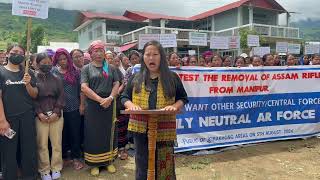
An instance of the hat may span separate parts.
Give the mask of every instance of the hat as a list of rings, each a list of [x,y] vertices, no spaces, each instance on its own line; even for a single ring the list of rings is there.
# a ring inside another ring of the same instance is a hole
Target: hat
[[[249,56],[245,53],[242,53],[240,56],[244,58],[247,58]]]

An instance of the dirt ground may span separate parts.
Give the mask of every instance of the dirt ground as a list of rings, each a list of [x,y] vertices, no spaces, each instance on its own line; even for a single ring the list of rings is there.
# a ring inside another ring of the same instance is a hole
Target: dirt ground
[[[270,180],[309,180],[320,179],[320,151],[320,139],[316,138],[312,138],[305,140],[294,140],[271,142],[258,144],[251,146],[245,146],[232,150],[228,150],[215,154],[198,156],[179,154],[176,155],[176,172],[178,180]],[[134,158],[130,156],[129,160],[124,161],[116,160],[117,173],[111,175],[103,170],[99,177],[93,177],[89,175],[89,169],[86,168],[78,172],[73,171],[71,167],[64,168],[62,179],[67,180],[129,180],[134,179]]]

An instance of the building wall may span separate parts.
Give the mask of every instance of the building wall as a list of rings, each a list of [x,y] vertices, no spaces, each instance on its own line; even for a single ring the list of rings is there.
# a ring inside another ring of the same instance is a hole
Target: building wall
[[[234,27],[237,27],[237,13],[238,13],[237,9],[233,9],[216,15],[214,17],[215,26],[215,30],[217,31]]]
[[[83,49],[87,49],[92,41],[96,40],[100,40],[105,41],[104,34],[104,29],[105,25],[103,20],[96,20],[86,26],[80,30],[78,32],[79,48],[85,50]]]

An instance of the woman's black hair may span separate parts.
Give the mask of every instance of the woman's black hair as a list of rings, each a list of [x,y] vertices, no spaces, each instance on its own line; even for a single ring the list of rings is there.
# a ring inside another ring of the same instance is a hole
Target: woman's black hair
[[[272,56],[272,54],[265,54],[264,56],[263,54],[262,61],[265,62],[266,62],[268,56]]]
[[[231,57],[232,58],[230,55],[226,55],[222,57],[222,62],[226,62],[225,61],[228,57],[230,60],[231,61],[232,61]]]
[[[129,58],[128,56],[129,60],[130,60],[133,55],[135,55],[140,58],[141,56],[141,55],[138,51],[134,50],[131,50],[129,54]]]
[[[164,50],[161,44],[157,41],[150,41],[144,45],[142,58],[141,63],[141,68],[139,73],[137,73],[133,80],[134,88],[135,86],[135,90],[136,94],[141,92],[142,84],[145,83],[146,92],[151,90],[151,88],[150,73],[144,61],[144,57],[145,51],[148,46],[154,46],[159,50],[160,56],[160,68],[159,66],[160,74],[160,82],[162,85],[165,97],[167,98],[171,98],[175,97],[176,93],[176,87],[174,79],[174,74],[170,70],[168,66],[168,64],[166,60],[166,55]]]
[[[216,58],[220,58],[221,60],[222,61],[223,61],[222,57],[218,54],[216,54],[211,57],[211,62],[213,62],[213,59]]]
[[[171,52],[170,54],[169,52],[168,59],[169,60],[170,60],[172,55],[175,54],[180,58],[179,54],[176,52]]]
[[[22,49],[25,55],[25,51],[26,52],[24,47],[22,45],[18,44],[12,44],[8,46],[7,49],[7,53],[9,53],[14,47],[18,47]]]
[[[82,50],[78,49],[73,49],[70,53],[71,57],[72,57],[74,53],[78,51],[79,52],[83,55],[84,55],[84,52]]]
[[[38,53],[36,59],[36,63],[39,64],[42,60],[47,58],[51,59],[50,56],[46,53]]]

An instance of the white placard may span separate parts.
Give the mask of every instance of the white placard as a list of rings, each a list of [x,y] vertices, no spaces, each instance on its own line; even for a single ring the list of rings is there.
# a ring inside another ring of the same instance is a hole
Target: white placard
[[[296,44],[288,43],[288,53],[291,54],[300,54],[301,46],[300,44]]]
[[[211,37],[210,42],[210,49],[229,49],[229,37],[216,36],[212,36],[214,37]]]
[[[259,43],[260,40],[258,35],[248,35],[247,38],[247,45],[250,47],[259,47],[260,45],[260,41]]]
[[[144,45],[148,42],[154,40],[158,41],[159,43],[160,41],[160,34],[139,34],[139,49],[143,49]]]
[[[189,56],[196,55],[196,51],[194,50],[188,50],[188,54],[191,55]]]
[[[276,52],[279,53],[287,53],[288,51],[288,43],[286,42],[277,42],[276,45]]]
[[[48,14],[49,0],[13,0],[12,3],[12,15],[24,16],[37,18],[46,19],[48,18]]]
[[[207,40],[207,33],[190,32],[189,32],[189,45],[200,46],[207,46],[208,41]]]
[[[230,36],[229,39],[229,49],[239,49],[240,47],[240,36]]]
[[[262,57],[266,54],[270,54],[270,47],[254,47],[253,50],[253,55],[257,55],[261,57]]]
[[[319,53],[320,49],[320,45],[318,44],[306,44],[305,47],[305,54],[308,55]]]
[[[161,45],[165,48],[173,47],[177,47],[177,45],[176,34],[160,34],[160,41]]]

